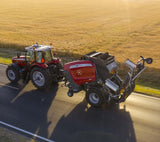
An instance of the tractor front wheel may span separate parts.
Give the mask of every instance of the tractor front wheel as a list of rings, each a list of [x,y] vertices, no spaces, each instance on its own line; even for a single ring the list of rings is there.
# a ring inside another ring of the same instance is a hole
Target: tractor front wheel
[[[20,79],[19,69],[17,65],[17,67],[12,65],[9,65],[7,69],[6,70],[6,74],[9,80],[13,83],[17,83]]]
[[[51,80],[49,72],[47,69],[39,68],[40,67],[36,67],[32,69],[31,72],[31,79],[34,86],[39,89],[45,89],[49,87]]]

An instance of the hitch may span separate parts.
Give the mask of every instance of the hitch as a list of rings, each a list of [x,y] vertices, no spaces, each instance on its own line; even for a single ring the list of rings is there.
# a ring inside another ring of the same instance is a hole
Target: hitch
[[[73,95],[73,90],[69,90],[67,93],[69,97],[72,97]]]

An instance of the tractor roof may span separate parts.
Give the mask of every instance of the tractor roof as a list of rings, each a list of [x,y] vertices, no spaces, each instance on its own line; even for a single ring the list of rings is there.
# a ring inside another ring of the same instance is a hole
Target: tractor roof
[[[26,51],[38,51],[36,52],[41,51],[48,51],[52,49],[52,46],[46,45],[40,45],[36,44],[25,48]]]

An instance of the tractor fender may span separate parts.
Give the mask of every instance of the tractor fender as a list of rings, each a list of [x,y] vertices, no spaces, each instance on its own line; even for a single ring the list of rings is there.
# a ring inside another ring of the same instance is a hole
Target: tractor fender
[[[14,63],[12,63],[8,66],[11,66],[15,68],[17,70],[19,70],[20,69],[18,65]]]
[[[49,66],[46,64],[36,63],[32,65],[30,70],[31,70],[35,67],[46,68]]]

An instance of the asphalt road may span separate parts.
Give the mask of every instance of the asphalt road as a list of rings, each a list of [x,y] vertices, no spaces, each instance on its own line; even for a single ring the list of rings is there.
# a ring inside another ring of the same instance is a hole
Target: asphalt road
[[[4,122],[38,135],[52,140],[58,142],[126,142],[160,142],[160,99],[145,96],[134,93],[130,95],[126,102],[114,107],[109,106],[105,106],[101,108],[96,109],[89,106],[86,102],[84,98],[84,93],[80,93],[76,94],[71,98],[67,96],[67,88],[63,87],[62,88],[63,82],[58,85],[54,85],[50,90],[43,92],[44,91],[39,91],[33,86],[30,81],[26,86],[21,82],[17,85],[10,84],[6,77],[5,72],[6,66],[0,65],[0,121]]]

